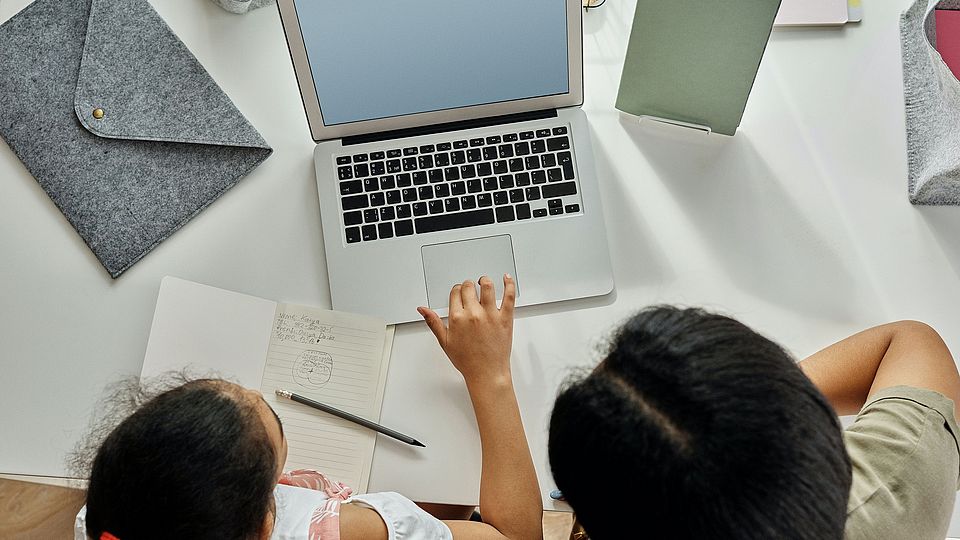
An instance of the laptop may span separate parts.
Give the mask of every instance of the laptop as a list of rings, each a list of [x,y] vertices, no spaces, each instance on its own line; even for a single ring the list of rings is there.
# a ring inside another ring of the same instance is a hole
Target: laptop
[[[320,2],[316,0],[279,0],[279,9],[313,140],[317,142],[314,157],[332,305],[335,310],[375,315],[395,324],[420,319],[415,306],[426,305],[446,316],[451,286],[468,279],[491,275],[502,298],[502,274],[509,273],[516,279],[518,307],[607,294],[614,286],[588,125],[583,111],[581,0],[437,0]]]

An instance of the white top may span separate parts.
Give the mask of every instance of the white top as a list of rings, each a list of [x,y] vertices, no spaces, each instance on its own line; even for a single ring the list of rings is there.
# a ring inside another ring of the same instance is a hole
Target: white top
[[[277,513],[271,540],[339,540],[339,504],[331,505],[331,496],[323,491],[280,484],[274,491]],[[397,493],[373,493],[351,497],[342,502],[357,504],[373,509],[380,515],[387,527],[389,540],[452,540],[452,533],[446,525],[418,507],[415,503]],[[74,540],[89,540],[86,534],[86,505],[80,509],[75,521]]]

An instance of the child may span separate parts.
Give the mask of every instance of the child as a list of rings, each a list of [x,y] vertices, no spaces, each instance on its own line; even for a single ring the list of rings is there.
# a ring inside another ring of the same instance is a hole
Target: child
[[[449,326],[445,326],[432,310],[420,308],[450,360],[462,374],[474,406],[481,439],[482,457],[480,508],[483,521],[439,521],[397,493],[378,493],[353,496],[350,489],[314,471],[282,472],[288,449],[281,422],[259,393],[219,379],[189,381],[148,400],[110,432],[96,450],[91,469],[86,505],[78,517],[77,539],[115,540],[188,538],[207,539],[396,539],[541,539],[541,499],[514,392],[509,365],[516,283],[505,275],[502,308],[497,309],[492,280],[483,277],[479,299],[473,283],[467,282],[451,291]]]
[[[857,539],[944,538],[951,515],[960,469],[955,405],[960,397],[960,380],[954,360],[936,331],[917,322],[892,323],[859,333],[813,355],[797,366],[783,349],[733,319],[696,310],[660,307],[644,310],[626,322],[614,336],[607,355],[589,375],[567,386],[558,396],[550,421],[549,456],[554,478],[588,534],[595,540],[631,537],[660,538],[848,538]],[[853,425],[843,431],[836,416],[858,413]]]

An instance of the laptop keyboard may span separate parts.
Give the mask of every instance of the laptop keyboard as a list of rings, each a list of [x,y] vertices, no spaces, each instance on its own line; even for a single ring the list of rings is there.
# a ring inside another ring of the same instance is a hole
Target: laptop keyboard
[[[336,163],[346,243],[355,243],[521,220],[533,220],[580,212],[580,201],[568,127],[558,127],[364,153],[336,156]]]

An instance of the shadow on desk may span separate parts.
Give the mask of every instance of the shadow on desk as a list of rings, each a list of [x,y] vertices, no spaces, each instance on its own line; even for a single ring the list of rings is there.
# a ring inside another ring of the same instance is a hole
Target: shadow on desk
[[[852,23],[839,26],[779,26],[774,28],[770,36],[770,43],[774,44],[783,42],[806,43],[810,42],[820,44],[827,42],[839,47],[844,45],[843,40],[849,40],[848,33],[857,32],[859,25]]]
[[[933,236],[943,251],[945,257],[949,262],[955,274],[960,278],[960,244],[957,240],[957,233],[960,229],[960,207],[948,206],[936,207],[932,206],[920,206],[916,209],[930,229]]]
[[[617,289],[630,289],[643,286],[657,286],[672,279],[673,275],[667,256],[653,239],[653,230],[644,218],[642,202],[638,204],[635,193],[628,186],[636,179],[619,177],[613,164],[614,158],[609,155],[605,146],[599,143],[602,139],[593,132],[595,165],[600,187],[609,247]]]
[[[844,231],[830,231],[831,237],[824,236],[816,224],[810,222],[744,133],[728,138],[648,122],[638,125],[624,123],[624,128],[693,226],[711,258],[739,290],[786,309],[821,319],[848,321],[874,298],[841,257],[837,250],[853,247]]]

